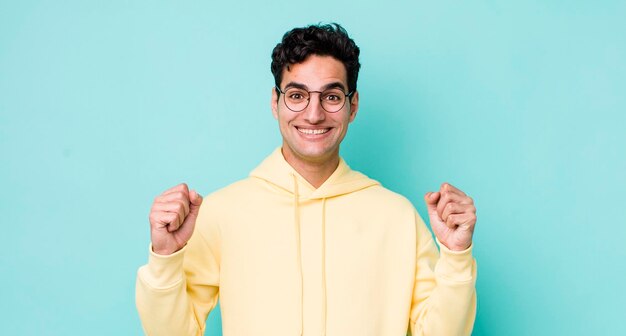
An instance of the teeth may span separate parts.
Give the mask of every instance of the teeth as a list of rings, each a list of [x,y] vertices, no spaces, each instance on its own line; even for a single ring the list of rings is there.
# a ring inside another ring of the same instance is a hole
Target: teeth
[[[329,131],[329,129],[308,129],[298,128],[298,131],[305,134],[309,134],[314,135],[323,134]]]

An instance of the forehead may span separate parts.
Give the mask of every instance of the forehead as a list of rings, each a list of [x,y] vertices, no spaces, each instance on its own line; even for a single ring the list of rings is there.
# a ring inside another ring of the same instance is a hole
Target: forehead
[[[327,56],[311,55],[302,62],[285,66],[283,73],[281,87],[291,82],[303,84],[312,89],[316,89],[332,82],[342,82],[347,89],[347,73],[343,63],[331,56]]]

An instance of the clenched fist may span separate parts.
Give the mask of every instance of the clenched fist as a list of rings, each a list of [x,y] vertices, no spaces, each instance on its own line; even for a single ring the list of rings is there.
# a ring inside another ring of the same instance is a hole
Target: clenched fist
[[[151,234],[152,248],[155,253],[163,255],[169,255],[183,248],[191,237],[202,201],[202,198],[195,190],[189,191],[188,186],[183,183],[165,191],[155,199],[151,209],[149,217],[151,229]]]
[[[472,238],[476,221],[476,210],[473,200],[463,192],[455,187],[448,183],[443,183],[438,192],[428,192],[424,197],[427,206],[431,227],[438,240],[449,249],[459,251],[469,248],[472,242]]]

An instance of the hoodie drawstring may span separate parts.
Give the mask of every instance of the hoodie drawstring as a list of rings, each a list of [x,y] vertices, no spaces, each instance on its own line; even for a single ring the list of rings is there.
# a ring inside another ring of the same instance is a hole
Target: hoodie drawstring
[[[297,179],[295,174],[292,174],[294,182],[294,218],[296,238],[297,252],[297,262],[299,271],[300,279],[300,293],[301,309],[300,313],[301,317],[301,325],[300,336],[304,335],[303,334],[303,320],[304,322],[303,309],[304,300],[303,291],[303,274],[302,263],[301,248],[300,225],[299,200],[299,195]]]
[[[322,225],[321,229],[322,235],[322,270],[321,268],[322,276],[322,329],[322,336],[326,335],[327,302],[326,283],[326,275],[325,254],[326,250],[325,237],[326,198],[322,198]]]
[[[297,254],[297,260],[300,277],[301,315],[301,326],[300,335],[303,336],[303,324],[304,320],[303,311],[304,300],[303,289],[304,284],[303,280],[302,257],[301,245],[300,226],[299,192],[296,174],[292,174],[294,182],[294,219],[296,236]],[[326,276],[325,254],[326,254],[325,234],[326,198],[322,198],[322,203],[321,242],[321,256],[322,292],[322,309],[321,316],[322,336],[326,336],[327,308],[327,299]]]

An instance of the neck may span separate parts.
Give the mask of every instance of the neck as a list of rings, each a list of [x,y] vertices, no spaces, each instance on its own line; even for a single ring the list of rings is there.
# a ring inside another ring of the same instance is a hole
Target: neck
[[[284,158],[300,175],[316,189],[320,187],[335,171],[339,163],[339,157],[338,153],[334,153],[330,158],[314,162],[308,161],[298,157],[289,151],[283,149],[282,152]]]

